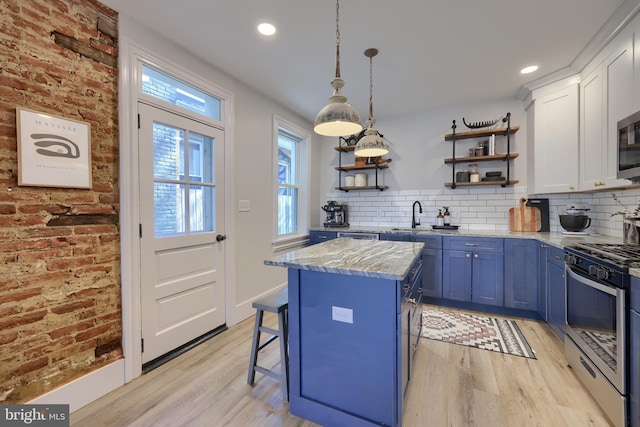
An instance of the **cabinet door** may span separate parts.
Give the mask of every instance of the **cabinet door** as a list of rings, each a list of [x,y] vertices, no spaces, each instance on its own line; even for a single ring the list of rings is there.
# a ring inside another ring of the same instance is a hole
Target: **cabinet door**
[[[392,241],[413,241],[413,235],[409,233],[380,233],[379,235],[379,239],[381,240]]]
[[[422,254],[423,266],[422,281],[421,285],[422,289],[422,295],[430,297],[441,298],[443,295],[443,251],[435,249],[423,249]]]
[[[604,143],[606,136],[603,125],[604,103],[604,96],[602,67],[598,67],[583,79],[580,86],[580,124],[581,128],[580,147],[580,166],[581,190],[591,190],[598,187],[604,178],[603,163],[603,157],[607,151]]]
[[[532,147],[533,155],[529,161],[533,164],[532,173],[529,177],[529,193],[536,193],[543,194],[550,193],[571,192],[579,190],[578,160],[579,146],[578,131],[579,108],[578,99],[578,84],[573,85],[539,97],[535,99],[533,105],[528,112],[528,119],[533,121],[533,135],[528,144]]]
[[[505,307],[534,311],[538,309],[538,274],[539,270],[538,253],[539,244],[536,240],[520,239],[505,239]]]
[[[471,301],[472,260],[472,256],[471,252],[463,251],[455,251],[445,250],[443,253],[443,297],[449,299],[461,301]]]
[[[603,158],[603,167],[604,183],[606,187],[617,187],[631,184],[629,180],[616,179],[617,163],[617,122],[635,112],[634,107],[633,89],[634,82],[633,43],[631,37],[623,45],[606,59],[603,65],[603,70],[606,81],[605,103],[607,112],[603,116],[605,123],[605,154]]]
[[[327,231],[320,231],[311,230],[309,233],[309,245],[312,245],[333,239],[337,238],[337,232]]]
[[[630,410],[631,426],[640,426],[640,314],[632,309],[630,312],[630,359],[630,406]]]
[[[547,262],[547,269],[548,293],[548,323],[557,336],[564,342],[564,331],[566,307],[565,298],[565,286],[564,269],[551,262]]]
[[[472,259],[472,301],[478,303],[493,305],[498,306],[503,306],[504,300],[504,257],[502,253],[494,253],[474,252]]]
[[[538,312],[544,321],[548,321],[548,299],[547,295],[548,291],[547,274],[547,266],[548,246],[545,244],[539,244],[538,247]]]

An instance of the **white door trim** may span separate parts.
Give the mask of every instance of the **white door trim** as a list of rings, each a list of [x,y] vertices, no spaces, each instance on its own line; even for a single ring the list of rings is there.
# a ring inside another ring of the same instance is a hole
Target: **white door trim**
[[[234,157],[234,98],[232,93],[199,76],[194,75],[186,69],[141,47],[125,36],[120,39],[119,100],[120,144],[120,220],[121,254],[121,285],[123,334],[122,341],[124,360],[124,372],[125,384],[142,374],[141,337],[140,251],[138,225],[140,221],[139,202],[137,109],[139,76],[138,69],[138,61],[144,61],[222,99],[223,103],[223,123],[225,134],[225,214],[226,222],[224,228],[227,232],[225,264],[226,324],[231,325],[237,323],[235,283],[235,223],[233,215],[233,202],[235,195],[232,168]]]

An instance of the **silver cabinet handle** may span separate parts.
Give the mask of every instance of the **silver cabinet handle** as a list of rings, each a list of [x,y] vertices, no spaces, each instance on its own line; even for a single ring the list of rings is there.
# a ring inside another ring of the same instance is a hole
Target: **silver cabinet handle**
[[[478,254],[474,254],[474,258],[478,259],[477,258],[480,256]]]
[[[471,254],[470,253],[466,253],[466,257],[469,258],[471,257]]]
[[[540,247],[543,248],[547,248],[548,246],[544,244],[541,244]]]
[[[470,246],[475,247],[480,245],[476,243],[475,243],[465,243],[465,246]]]

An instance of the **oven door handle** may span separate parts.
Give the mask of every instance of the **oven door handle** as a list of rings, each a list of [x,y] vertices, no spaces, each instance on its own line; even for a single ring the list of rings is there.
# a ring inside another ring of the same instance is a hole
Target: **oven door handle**
[[[583,275],[579,274],[573,270],[570,266],[566,265],[565,268],[567,274],[576,280],[585,285],[606,293],[613,296],[617,296],[617,292],[615,288],[598,283],[595,279],[584,277]]]

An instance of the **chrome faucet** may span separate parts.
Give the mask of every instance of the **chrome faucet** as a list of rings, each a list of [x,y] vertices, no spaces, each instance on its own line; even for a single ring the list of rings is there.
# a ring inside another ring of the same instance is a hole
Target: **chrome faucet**
[[[416,204],[418,205],[419,209],[419,213],[421,213],[423,212],[422,207],[419,201],[415,201],[413,204],[412,209],[412,228],[416,228],[417,225],[420,225],[420,221],[418,220],[416,220],[415,212],[415,208]]]

